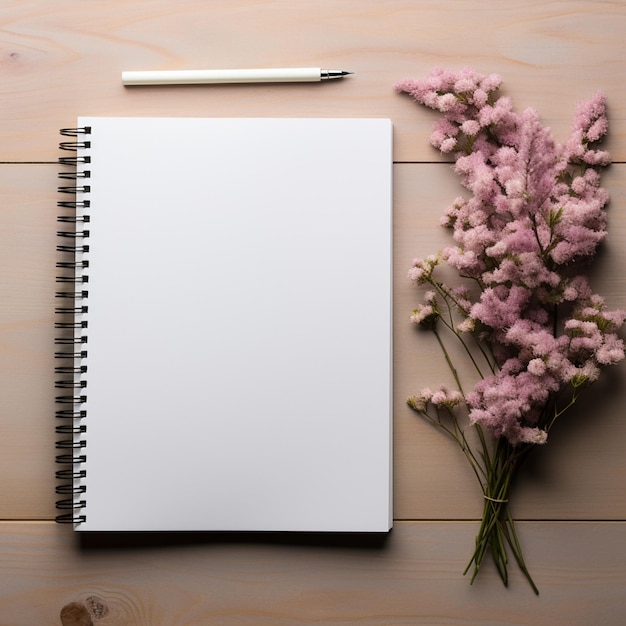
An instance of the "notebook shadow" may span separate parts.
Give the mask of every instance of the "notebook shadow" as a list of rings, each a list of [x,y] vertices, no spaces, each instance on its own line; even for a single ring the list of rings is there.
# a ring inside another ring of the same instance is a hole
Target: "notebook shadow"
[[[81,551],[153,549],[200,546],[251,545],[336,548],[362,550],[381,550],[388,544],[392,531],[386,533],[312,532],[247,532],[193,531],[151,532],[118,531],[114,532],[92,532],[76,533],[76,540]]]

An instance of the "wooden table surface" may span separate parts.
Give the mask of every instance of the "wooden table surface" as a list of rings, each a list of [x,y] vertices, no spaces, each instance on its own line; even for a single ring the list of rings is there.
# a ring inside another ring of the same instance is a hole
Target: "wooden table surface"
[[[517,108],[535,107],[560,141],[566,138],[576,104],[601,89],[608,95],[612,164],[604,179],[611,196],[609,238],[592,271],[594,286],[613,307],[626,307],[626,71],[624,43],[626,8],[625,1],[301,0],[2,0],[0,7],[0,439],[0,625],[13,626],[248,624],[484,624],[618,625],[626,619],[626,473],[625,366],[614,367],[553,432],[549,444],[533,456],[515,493],[514,510],[527,559],[542,594],[537,598],[514,568],[509,589],[503,588],[490,562],[472,587],[461,573],[470,555],[481,507],[480,493],[459,452],[406,408],[405,398],[423,386],[440,383],[448,377],[434,345],[410,327],[407,317],[419,297],[405,277],[412,258],[436,251],[449,236],[438,225],[439,215],[459,190],[450,166],[427,143],[434,115],[393,91],[396,80],[424,76],[434,66],[472,66],[483,73],[500,72]],[[191,535],[77,536],[70,527],[55,525],[53,360],[58,131],[82,115],[390,117],[394,124],[394,380],[395,528],[384,541],[355,537]],[[331,84],[265,85],[124,89],[119,74],[126,69],[299,66],[345,67],[356,75]]]

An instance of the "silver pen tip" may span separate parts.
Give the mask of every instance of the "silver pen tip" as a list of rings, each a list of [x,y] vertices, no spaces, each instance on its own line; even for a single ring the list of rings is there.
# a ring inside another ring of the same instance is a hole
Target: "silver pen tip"
[[[321,79],[332,79],[341,78],[345,76],[353,74],[353,71],[337,70],[321,70]]]

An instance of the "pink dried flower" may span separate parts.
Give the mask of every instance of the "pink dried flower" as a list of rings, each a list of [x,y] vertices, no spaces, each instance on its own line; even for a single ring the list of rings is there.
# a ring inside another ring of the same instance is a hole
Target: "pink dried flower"
[[[410,322],[425,328],[431,328],[436,322],[439,316],[438,310],[434,307],[430,305],[422,305],[414,309],[410,317]]]
[[[457,140],[452,137],[448,137],[441,142],[440,147],[441,152],[446,153],[452,152],[457,146]]]
[[[595,360],[601,365],[611,365],[619,362],[625,358],[624,347],[624,342],[614,334],[608,334],[603,337],[603,342],[597,349],[595,355]]]
[[[408,272],[408,278],[413,281],[419,284],[426,282],[431,278],[434,269],[439,261],[439,257],[435,255],[429,255],[426,259],[418,258],[413,259],[412,265]]]
[[[529,372],[534,375],[540,377],[544,375],[546,371],[546,364],[541,358],[535,358],[530,360],[527,367]]]
[[[626,321],[626,311],[606,309],[605,301],[591,290],[584,267],[606,237],[608,193],[600,186],[600,170],[611,162],[608,153],[596,145],[608,131],[605,96],[599,93],[577,107],[570,135],[563,144],[558,144],[532,108],[516,113],[510,98],[498,94],[502,79],[496,74],[485,76],[468,67],[457,71],[435,68],[427,78],[400,82],[396,87],[419,102],[442,113],[432,130],[431,145],[455,158],[455,171],[468,195],[456,198],[446,210],[440,222],[452,230],[453,243],[437,255],[414,261],[408,276],[417,283],[430,285],[423,305],[413,312],[412,321],[435,332],[458,385],[457,397],[445,388],[416,395],[408,403],[438,426],[443,426],[427,409],[448,409],[454,421],[458,418],[451,408],[465,405],[470,423],[482,433],[484,428],[496,438],[495,451],[484,446],[477,457],[470,449],[460,426],[443,430],[456,439],[478,476],[488,504],[473,560],[475,577],[488,544],[492,547],[501,575],[506,581],[506,558],[501,538],[516,535],[511,517],[507,513],[508,485],[518,463],[536,445],[545,443],[554,420],[573,403],[583,388],[598,379],[601,368],[625,359],[624,343],[616,334]],[[474,339],[480,358],[470,358],[480,379],[465,395],[442,338],[446,329],[472,354],[467,342]],[[448,287],[434,277],[440,260],[457,270],[461,278],[472,280],[474,289]],[[516,541],[508,541],[534,590]],[[493,469],[507,467],[504,478]],[[478,458],[486,460],[482,470]]]

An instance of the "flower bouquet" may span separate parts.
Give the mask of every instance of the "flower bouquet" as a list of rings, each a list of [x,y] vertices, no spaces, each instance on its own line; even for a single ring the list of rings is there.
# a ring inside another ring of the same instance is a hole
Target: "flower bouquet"
[[[605,208],[609,198],[600,184],[600,169],[610,163],[609,154],[596,146],[608,131],[604,96],[598,93],[578,107],[571,135],[564,144],[557,144],[532,108],[516,114],[509,98],[499,94],[501,79],[496,75],[482,75],[468,68],[458,71],[435,70],[423,80],[404,80],[396,88],[411,95],[418,102],[444,114],[435,124],[431,137],[432,145],[455,158],[455,170],[470,196],[457,198],[445,212],[442,223],[453,231],[454,244],[429,257],[414,259],[408,278],[428,287],[422,304],[413,311],[411,322],[434,333],[452,373],[457,388],[423,389],[407,401],[411,408],[458,442],[480,484],[484,499],[483,515],[473,554],[465,572],[472,570],[472,583],[489,551],[506,586],[509,552],[535,591],[539,593],[524,561],[509,503],[511,484],[522,462],[537,445],[545,444],[554,422],[577,401],[578,395],[599,377],[601,367],[624,360],[624,344],[616,333],[626,320],[626,311],[608,310],[602,297],[593,293],[584,269],[607,234]],[[477,376],[473,388],[465,390],[446,344],[449,340],[458,341]],[[438,267],[445,262],[458,273],[458,284],[448,285],[438,278]]]

